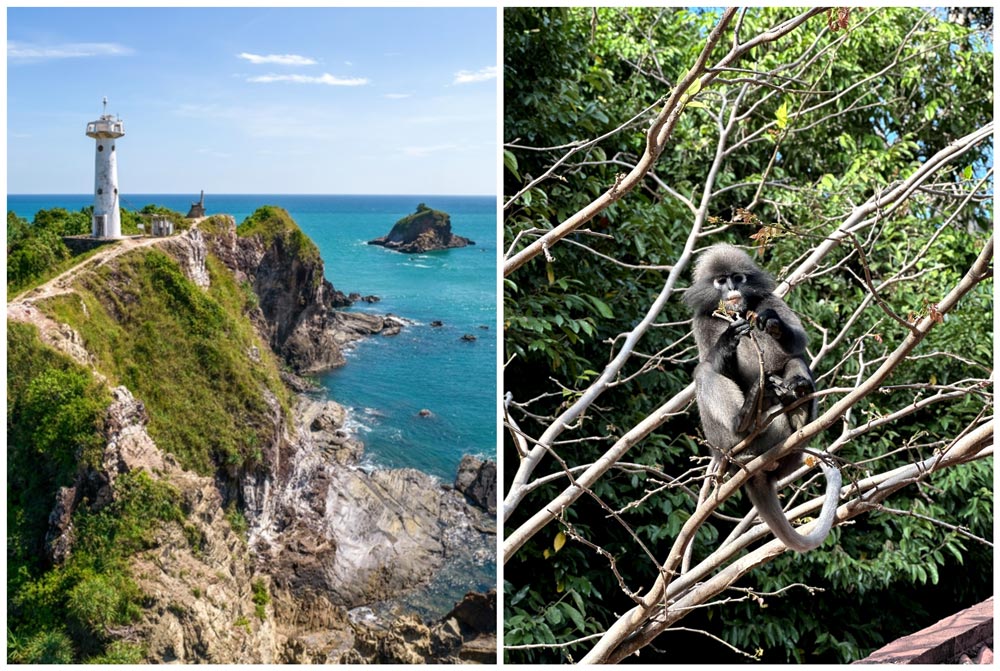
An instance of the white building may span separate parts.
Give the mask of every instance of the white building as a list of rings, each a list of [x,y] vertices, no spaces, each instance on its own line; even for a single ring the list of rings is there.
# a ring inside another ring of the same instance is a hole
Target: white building
[[[172,221],[167,217],[153,216],[151,222],[151,235],[159,237],[170,236],[174,234],[174,226]]]
[[[103,98],[104,112],[98,120],[87,123],[86,136],[96,139],[95,160],[95,196],[92,226],[92,236],[98,238],[121,238],[121,228],[115,140],[125,135],[123,121],[106,113],[107,97]]]

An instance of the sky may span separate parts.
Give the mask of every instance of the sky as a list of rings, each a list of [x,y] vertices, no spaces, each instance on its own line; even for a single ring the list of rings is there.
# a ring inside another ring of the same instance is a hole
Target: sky
[[[123,119],[126,135],[116,143],[120,187],[123,195],[152,193],[385,194],[496,194],[497,158],[497,59],[496,8],[83,8],[7,8],[7,192],[14,194],[84,194],[93,191],[95,141],[84,135],[86,124],[102,115],[102,97],[108,97],[108,112]]]

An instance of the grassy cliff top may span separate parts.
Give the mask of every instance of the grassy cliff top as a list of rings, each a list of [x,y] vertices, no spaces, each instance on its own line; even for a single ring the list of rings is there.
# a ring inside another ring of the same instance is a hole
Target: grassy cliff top
[[[320,262],[320,251],[313,241],[304,234],[285,209],[277,206],[266,205],[259,208],[242,222],[237,228],[237,234],[241,237],[259,236],[265,246],[270,246],[279,238],[291,253],[305,262]]]

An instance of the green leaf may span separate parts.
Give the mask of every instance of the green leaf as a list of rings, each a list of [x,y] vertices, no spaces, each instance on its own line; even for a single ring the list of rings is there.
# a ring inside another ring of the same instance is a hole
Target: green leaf
[[[591,296],[590,299],[592,303],[599,312],[602,317],[606,319],[610,319],[614,317],[613,311],[609,305],[596,297]]]
[[[514,154],[510,151],[505,149],[503,152],[505,168],[511,172],[516,179],[520,180],[521,178],[518,171],[518,163]]]
[[[583,615],[575,608],[570,604],[564,602],[561,605],[563,612],[573,623],[578,632],[585,632],[585,621]]]
[[[778,129],[783,130],[788,126],[788,117],[787,100],[776,110],[776,120]]]

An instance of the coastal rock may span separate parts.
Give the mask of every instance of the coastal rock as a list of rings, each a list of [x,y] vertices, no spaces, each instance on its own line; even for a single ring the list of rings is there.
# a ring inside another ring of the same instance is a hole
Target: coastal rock
[[[210,277],[206,267],[207,247],[203,236],[200,230],[196,228],[192,228],[177,236],[170,237],[161,243],[161,248],[167,251],[177,258],[185,275],[199,287],[206,288],[210,286]]]
[[[405,323],[400,319],[391,314],[386,316],[384,322],[384,326],[381,332],[382,336],[391,336],[398,335],[401,331]]]
[[[470,592],[445,616],[429,625],[413,614],[398,615],[387,624],[376,622],[355,622],[355,648],[340,659],[340,663],[395,664],[495,664],[497,644],[496,633],[496,590],[491,590],[486,594]]]
[[[323,458],[318,450],[309,452],[307,443],[294,458],[295,470],[263,499],[264,509],[255,512],[250,544],[281,588],[296,594],[327,594],[334,603],[351,608],[394,597],[429,580],[447,557],[464,555],[487,543],[481,530],[481,513],[476,513],[457,492],[445,490],[433,477],[412,469],[378,470],[371,472],[340,467]]]
[[[397,221],[388,235],[369,241],[369,245],[379,245],[397,251],[407,253],[421,253],[438,250],[462,247],[475,244],[472,240],[453,234],[451,230],[450,215],[430,208],[421,202],[414,213]]]
[[[363,454],[364,444],[344,428],[347,412],[345,408],[334,401],[318,401],[303,397],[296,406],[296,421],[304,431],[308,431],[312,443],[339,465],[352,465],[357,463]]]
[[[494,588],[485,593],[469,592],[441,622],[456,622],[462,641],[458,656],[462,662],[469,663],[494,664],[496,660],[497,642],[496,622],[497,614],[497,594]]]
[[[494,515],[497,509],[497,467],[495,462],[491,460],[483,460],[471,455],[464,455],[460,463],[454,485],[455,489],[464,494],[476,505]]]
[[[476,341],[477,339],[478,338],[474,335],[470,334],[463,334],[465,335],[461,336],[460,340],[470,342]]]

